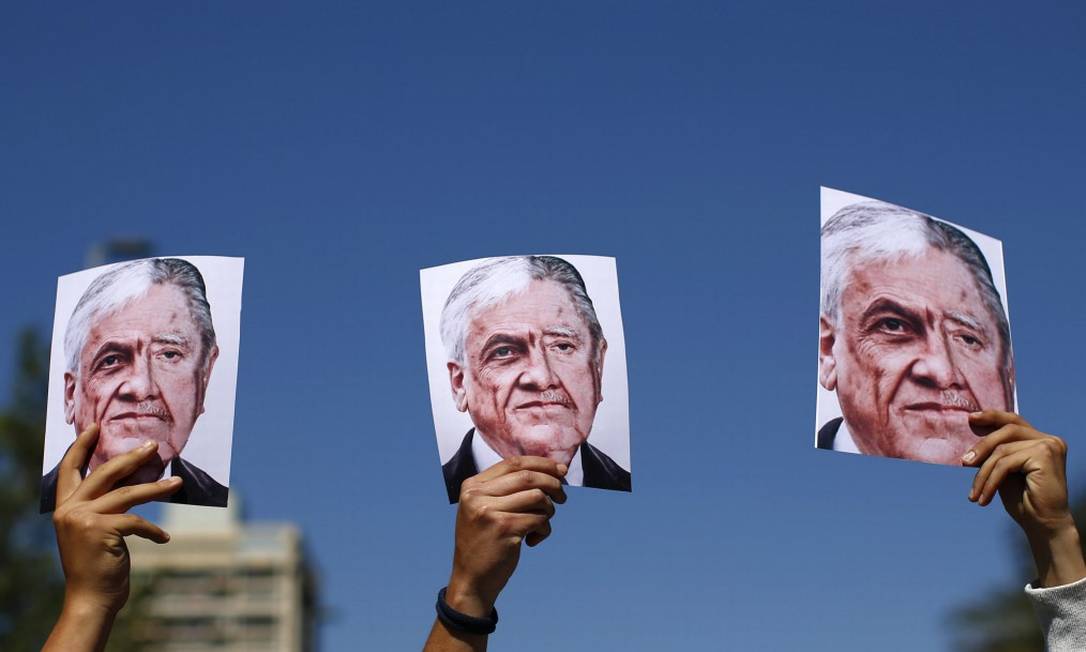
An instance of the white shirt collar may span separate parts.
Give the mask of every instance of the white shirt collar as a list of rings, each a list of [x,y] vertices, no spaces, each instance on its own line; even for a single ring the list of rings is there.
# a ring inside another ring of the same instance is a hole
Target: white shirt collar
[[[581,452],[581,448],[579,445],[576,451],[568,466],[568,470],[564,480],[571,486],[583,486],[583,470]]]
[[[502,457],[487,444],[477,428],[472,440],[472,453],[477,471],[480,472],[501,461]],[[583,486],[583,470],[580,447],[579,446],[568,466],[566,481],[570,486]]]
[[[491,448],[485,441],[477,428],[472,440],[472,453],[477,472],[481,472],[501,461],[502,457]]]
[[[833,442],[833,450],[837,451],[860,454],[861,452],[855,443],[847,426],[846,422],[842,420]]]

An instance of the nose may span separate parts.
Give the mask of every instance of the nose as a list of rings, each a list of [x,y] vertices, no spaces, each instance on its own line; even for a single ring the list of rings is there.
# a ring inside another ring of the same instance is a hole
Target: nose
[[[933,386],[941,389],[961,386],[963,382],[955,357],[947,337],[942,334],[932,333],[927,340],[927,346],[912,366],[912,375],[925,385]]]
[[[149,360],[142,356],[137,356],[129,368],[129,372],[119,389],[121,395],[132,400],[140,401],[157,396],[157,387],[152,367]]]
[[[521,384],[540,390],[553,387],[557,384],[556,377],[551,367],[550,362],[542,347],[534,346],[529,348],[528,365],[524,370],[520,377]]]

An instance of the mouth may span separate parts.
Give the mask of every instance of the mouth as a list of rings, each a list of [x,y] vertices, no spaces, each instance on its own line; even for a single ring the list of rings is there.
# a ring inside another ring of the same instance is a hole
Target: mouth
[[[951,404],[939,402],[920,402],[907,405],[905,409],[909,411],[926,412],[955,413],[970,413],[978,410],[975,406],[959,404]]]
[[[570,408],[569,404],[565,402],[549,401],[530,401],[516,405],[516,409],[539,409],[556,407],[568,409]]]
[[[139,421],[155,421],[168,422],[168,419],[162,415],[154,413],[124,412],[109,418],[110,422],[124,421],[128,420]]]

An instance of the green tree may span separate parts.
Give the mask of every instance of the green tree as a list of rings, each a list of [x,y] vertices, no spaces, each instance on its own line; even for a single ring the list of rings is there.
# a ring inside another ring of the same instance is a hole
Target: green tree
[[[49,351],[39,335],[31,328],[20,333],[17,340],[15,374],[10,402],[0,411],[0,650],[15,652],[39,650],[57,618],[63,602],[64,584],[55,548],[55,540],[50,516],[39,514],[40,492],[48,381]],[[131,652],[142,649],[139,636],[149,604],[146,598],[151,589],[148,578],[134,578],[132,593],[128,603],[118,616],[108,648],[109,652]]]
[[[39,650],[59,612],[63,594],[63,579],[59,571],[51,522],[47,516],[38,513],[48,376],[48,350],[35,331],[28,329],[19,334],[16,348],[15,373],[10,402],[0,412],[0,570],[0,650]]]
[[[956,650],[963,652],[1044,652],[1043,640],[1030,603],[1019,585],[989,591],[984,597],[956,609],[951,615],[950,622],[954,632]],[[1036,572],[1031,553],[1022,532],[1015,527],[1013,531],[1017,576],[1023,578],[1035,577]],[[1082,496],[1072,507],[1076,523],[1081,527],[1086,523],[1086,496]]]

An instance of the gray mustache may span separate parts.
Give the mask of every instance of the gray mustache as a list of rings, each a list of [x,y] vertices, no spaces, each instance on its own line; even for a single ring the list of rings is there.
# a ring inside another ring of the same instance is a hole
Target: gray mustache
[[[545,390],[539,394],[539,401],[547,403],[555,403],[568,406],[573,404],[567,395],[563,392],[552,390]]]
[[[153,416],[168,422],[173,420],[168,410],[159,403],[151,401],[142,401],[137,404],[136,411],[140,416]]]
[[[980,407],[968,396],[952,390],[943,390],[941,393],[941,400],[943,404],[950,406],[962,408],[974,412],[979,411]]]

